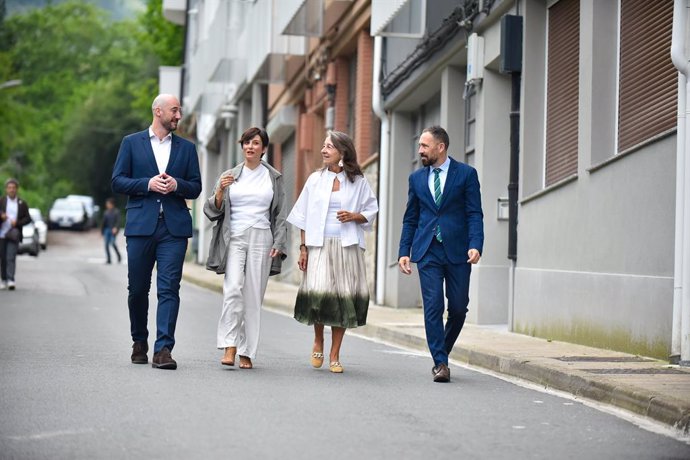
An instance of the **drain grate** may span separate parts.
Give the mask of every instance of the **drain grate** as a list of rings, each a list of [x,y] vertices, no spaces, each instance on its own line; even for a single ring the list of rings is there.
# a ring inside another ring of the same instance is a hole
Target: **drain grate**
[[[566,362],[612,362],[616,363],[635,362],[649,362],[654,360],[637,357],[612,357],[590,356],[566,356],[562,357],[555,358],[555,359]]]
[[[594,374],[639,374],[643,375],[666,374],[686,375],[686,376],[690,377],[690,373],[679,370],[678,369],[666,368],[615,368],[611,369],[589,369],[584,371]]]

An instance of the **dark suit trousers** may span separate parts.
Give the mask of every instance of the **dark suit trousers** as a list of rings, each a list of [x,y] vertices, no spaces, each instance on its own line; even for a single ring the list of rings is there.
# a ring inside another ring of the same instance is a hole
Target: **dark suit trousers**
[[[427,252],[417,264],[422,292],[426,335],[429,348],[435,364],[448,363],[448,357],[461,331],[465,321],[469,299],[469,284],[471,269],[471,265],[467,263],[453,264],[448,261],[443,245],[434,238]],[[444,296],[444,280],[446,296],[448,300],[448,317],[444,328],[443,315],[445,307]]]
[[[157,338],[154,345],[154,353],[165,347],[172,350],[175,343],[174,336],[180,301],[179,291],[183,265],[188,239],[183,237],[176,237],[170,234],[163,219],[159,218],[155,233],[151,236],[128,236],[127,240],[129,296],[128,301],[132,341],[148,341],[148,318],[149,296],[153,266],[157,262],[157,295],[158,299],[157,316]]]

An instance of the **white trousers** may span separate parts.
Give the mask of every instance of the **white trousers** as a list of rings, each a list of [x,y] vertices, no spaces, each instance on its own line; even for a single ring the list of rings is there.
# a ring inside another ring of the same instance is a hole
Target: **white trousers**
[[[255,358],[259,340],[261,306],[266,288],[271,266],[270,250],[273,244],[273,238],[270,229],[261,229],[249,228],[241,234],[231,237],[228,247],[227,263],[223,287],[224,299],[217,334],[217,347],[221,349],[228,347],[237,347],[239,355]]]

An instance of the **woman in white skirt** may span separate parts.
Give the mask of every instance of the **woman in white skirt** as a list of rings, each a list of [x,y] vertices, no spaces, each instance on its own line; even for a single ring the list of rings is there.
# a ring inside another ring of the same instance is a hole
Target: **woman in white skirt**
[[[284,257],[287,236],[283,179],[281,173],[262,160],[269,143],[268,134],[262,129],[254,127],[245,131],[239,140],[244,156],[244,162],[220,175],[213,194],[204,205],[204,212],[209,219],[216,222],[218,237],[213,239],[209,259],[217,261],[212,269],[220,274],[224,273],[223,294],[223,304],[217,332],[217,348],[225,350],[221,365],[234,366],[236,354],[240,355],[240,369],[252,369],[259,341],[261,307],[269,275],[280,273],[280,265]]]
[[[330,372],[343,373],[339,355],[346,328],[352,328],[366,324],[369,296],[363,252],[365,248],[364,231],[371,231],[378,208],[377,201],[357,162],[357,155],[351,138],[345,132],[329,131],[321,151],[324,167],[310,175],[287,220],[301,230],[301,241],[298,267],[305,272],[297,294],[294,317],[300,322],[314,327],[315,336],[311,359],[312,367],[321,368],[324,358],[324,326],[331,326]]]

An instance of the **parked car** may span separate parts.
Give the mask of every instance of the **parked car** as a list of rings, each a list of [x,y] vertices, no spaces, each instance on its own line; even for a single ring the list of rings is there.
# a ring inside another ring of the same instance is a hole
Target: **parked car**
[[[66,197],[67,200],[76,201],[82,202],[86,210],[87,216],[87,226],[92,229],[98,225],[97,219],[99,210],[100,210],[99,206],[95,204],[93,197],[84,195],[73,195],[71,194]]]
[[[69,200],[65,198],[58,198],[54,203],[49,212],[49,228],[67,228],[83,230],[87,228],[88,222],[86,209],[81,201]]]
[[[18,246],[17,253],[20,254],[27,253],[33,256],[38,256],[40,248],[39,239],[39,234],[37,229],[33,222],[30,222],[22,227],[22,240]]]
[[[47,247],[47,238],[48,226],[45,221],[39,209],[37,208],[29,208],[29,212],[32,220],[38,232],[38,236],[39,242],[41,249],[45,250]]]

